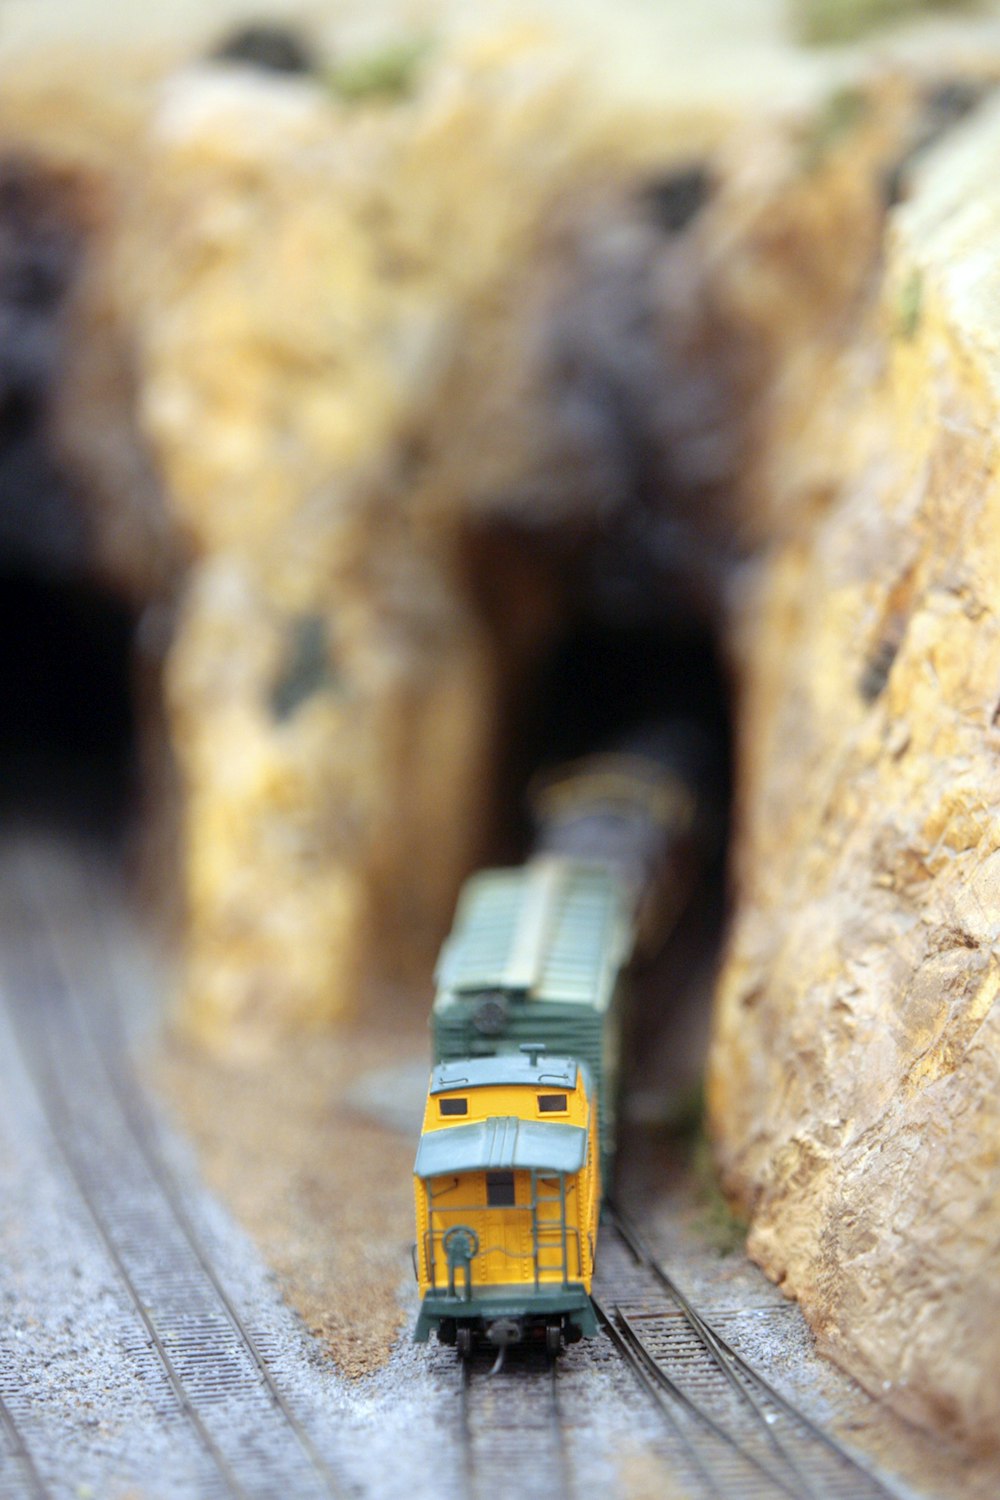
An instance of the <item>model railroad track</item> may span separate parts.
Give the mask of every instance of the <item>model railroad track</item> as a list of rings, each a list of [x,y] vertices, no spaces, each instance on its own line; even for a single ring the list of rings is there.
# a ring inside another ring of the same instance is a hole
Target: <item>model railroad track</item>
[[[25,1438],[18,1425],[16,1417],[7,1401],[0,1397],[0,1500],[20,1500],[21,1496],[30,1496],[32,1500],[47,1500],[48,1491],[35,1463]]]
[[[0,933],[6,937],[0,968],[3,1002],[67,1185],[85,1207],[93,1238],[123,1293],[120,1337],[163,1433],[191,1448],[191,1491],[208,1500],[278,1496],[306,1500],[343,1493],[346,1487],[272,1377],[265,1351],[226,1292],[164,1156],[145,1098],[133,1075],[115,994],[119,958],[118,917],[106,874],[26,848],[4,856],[0,894]],[[623,1216],[611,1210],[603,1228],[598,1291],[607,1336],[650,1400],[656,1449],[681,1494],[730,1500],[887,1500],[894,1492],[769,1385],[690,1304]],[[586,1492],[585,1473],[574,1483],[575,1440],[560,1399],[560,1386],[574,1396],[574,1360],[550,1361],[539,1349],[511,1349],[505,1374],[489,1378],[490,1357],[478,1354],[458,1367],[444,1348],[430,1355],[440,1392],[458,1395],[457,1419],[441,1433],[448,1459],[440,1490],[480,1500],[506,1495],[551,1500]],[[0,1392],[0,1500],[41,1500],[66,1488],[50,1489],[30,1410],[22,1411],[9,1386]]]
[[[459,1491],[471,1500],[495,1500],[498,1495],[516,1495],[523,1500],[569,1500],[575,1493],[566,1433],[559,1402],[560,1362],[534,1347],[509,1350],[503,1375],[490,1377],[491,1355],[479,1354],[461,1362],[460,1381],[462,1465],[464,1482]]]
[[[126,1296],[133,1327],[124,1331],[135,1369],[163,1427],[178,1439],[187,1431],[197,1491],[205,1500],[293,1496],[306,1500],[343,1494],[345,1487],[272,1378],[265,1358],[214,1269],[157,1142],[156,1130],[128,1061],[114,1003],[106,885],[99,872],[69,869],[65,860],[40,862],[37,853],[20,850],[5,855],[0,895],[0,929],[7,935],[0,976],[14,1034],[66,1177],[86,1209],[97,1242]],[[8,1412],[0,1414],[0,1435],[22,1469],[25,1482],[15,1494],[48,1494],[26,1444]]]
[[[663,1454],[695,1495],[745,1500],[896,1500],[896,1492],[779,1393],[705,1320],[655,1258],[626,1217],[613,1208],[606,1209],[602,1243],[599,1315],[607,1335],[663,1418]]]

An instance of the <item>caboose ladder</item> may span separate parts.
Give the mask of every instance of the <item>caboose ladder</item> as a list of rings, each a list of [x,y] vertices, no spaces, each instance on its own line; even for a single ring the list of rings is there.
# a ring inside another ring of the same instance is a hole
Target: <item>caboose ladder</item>
[[[540,1173],[536,1168],[531,1174],[532,1197],[531,1204],[535,1275],[535,1286],[538,1291],[542,1271],[557,1272],[564,1287],[568,1284],[568,1247],[566,1217],[566,1187],[565,1174]],[[558,1183],[556,1192],[545,1193],[541,1188],[554,1180]],[[559,1257],[554,1261],[543,1262],[543,1255]]]

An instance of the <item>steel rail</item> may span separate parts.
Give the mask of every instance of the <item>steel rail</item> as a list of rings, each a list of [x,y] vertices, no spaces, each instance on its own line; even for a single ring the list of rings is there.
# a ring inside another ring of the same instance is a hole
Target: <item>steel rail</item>
[[[461,1358],[460,1362],[460,1422],[462,1455],[465,1485],[465,1491],[468,1496],[473,1496],[475,1492],[475,1463],[473,1445],[471,1414],[471,1371],[469,1358]]]
[[[45,979],[39,992],[48,1003],[30,1009],[48,1012],[49,1029],[60,1023],[58,1045],[53,1031],[49,1039],[49,1069],[58,1060],[63,1091],[70,1089],[61,1118],[52,1119],[52,1086],[49,1091],[49,1124],[92,1217],[98,1219],[103,1243],[145,1331],[145,1341],[164,1372],[175,1408],[179,1403],[196,1431],[210,1434],[209,1452],[221,1455],[227,1472],[219,1472],[231,1495],[342,1494],[357,1487],[340,1486],[320,1453],[318,1466],[301,1438],[301,1425],[283,1398],[277,1403],[259,1362],[266,1359],[237,1312],[238,1331],[218,1294],[218,1277],[206,1276],[204,1246],[199,1257],[175,1214],[180,1194],[171,1203],[121,1113],[121,1101],[110,1086],[72,958],[81,955],[98,970],[90,974],[95,990],[106,989],[108,977],[92,938],[85,944],[80,922],[94,922],[94,903],[80,903],[85,884],[76,867],[57,860],[51,867],[22,851],[7,857],[4,895],[31,937],[30,960]],[[213,1433],[208,1413],[221,1401],[236,1402],[233,1421],[221,1432]],[[59,910],[72,919],[80,938],[79,954],[61,942]],[[126,1177],[107,1180],[105,1152],[113,1147],[114,1161]],[[74,1161],[73,1127],[81,1131],[84,1143]],[[270,1409],[284,1418],[273,1430],[263,1418]],[[99,1156],[85,1146],[96,1130]],[[129,1192],[121,1191],[121,1180],[132,1183]],[[25,861],[33,880],[26,886]],[[107,882],[94,881],[99,893]]]
[[[645,1343],[627,1315],[616,1304],[615,1317],[618,1329],[639,1359],[644,1363],[652,1379],[666,1390],[704,1424],[710,1426],[715,1435],[733,1447],[747,1463],[751,1464],[772,1484],[791,1496],[793,1500],[803,1500],[804,1492],[799,1488],[800,1473],[797,1465],[787,1464],[793,1470],[790,1478],[778,1473],[748,1448],[742,1439],[711,1416],[706,1407],[692,1398],[670,1375],[665,1365]],[[788,1462],[779,1447],[777,1455],[779,1462]],[[810,1488],[809,1494],[816,1493]]]
[[[212,1460],[230,1495],[251,1500],[191,1399],[100,1210],[86,1166],[72,1144],[73,1124],[59,1079],[53,1066],[51,1041],[44,1031],[47,1022],[36,1019],[47,1014],[48,1005],[32,1005],[29,1012],[36,1020],[28,1022],[25,1005],[10,1002],[11,986],[5,986],[13,1029],[53,1142],[85,1207],[105,1251],[162,1366],[179,1409],[190,1424],[202,1446]]]
[[[654,1380],[627,1340],[596,1299],[592,1299],[600,1325],[619,1355],[645,1390],[666,1420],[675,1438],[680,1445],[689,1464],[709,1493],[718,1500],[733,1500],[729,1493],[720,1489],[694,1443],[678,1421],[676,1414],[665,1399],[659,1383]],[[715,1426],[709,1418],[709,1427]]]
[[[28,1445],[18,1426],[15,1418],[4,1398],[0,1394],[0,1428],[7,1436],[12,1454],[27,1478],[30,1490],[36,1500],[49,1500],[51,1492],[43,1479]]]
[[[504,1469],[510,1482],[512,1462],[524,1464],[524,1474],[518,1481],[518,1493],[554,1495],[559,1500],[571,1500],[576,1493],[557,1388],[559,1360],[542,1351],[516,1344],[508,1352],[508,1361],[501,1373],[491,1374],[482,1348],[460,1361],[459,1419],[464,1477],[463,1496],[481,1500],[490,1500],[498,1494],[497,1450],[502,1444]],[[477,1419],[476,1398],[487,1404],[480,1417],[492,1418],[492,1404],[502,1405],[503,1423]],[[545,1423],[541,1428],[536,1419],[544,1411]],[[517,1432],[517,1444],[511,1445],[511,1431]],[[540,1387],[543,1376],[545,1380],[544,1397]]]
[[[783,1445],[769,1420],[763,1404],[752,1384],[748,1384],[726,1356],[720,1338],[683,1295],[679,1294],[676,1299],[681,1312],[734,1393],[749,1409],[759,1432],[779,1462],[791,1472],[796,1486],[795,1494],[803,1500],[823,1500],[822,1496],[796,1457]],[[629,1248],[634,1249],[619,1222],[616,1226]],[[641,1344],[640,1337],[629,1322],[630,1333]],[[640,1264],[651,1266],[648,1251]]]
[[[562,1411],[559,1396],[559,1357],[546,1352],[550,1378],[550,1424],[554,1442],[557,1449],[562,1478],[561,1495],[572,1498],[575,1489],[566,1432],[562,1419]]]
[[[605,1212],[636,1263],[648,1271],[669,1297],[729,1383],[748,1405],[771,1444],[792,1471],[800,1485],[804,1482],[809,1487],[798,1492],[822,1498],[823,1493],[805,1473],[798,1461],[778,1439],[764,1409],[764,1403],[771,1404],[797,1425],[808,1438],[822,1445],[843,1469],[851,1472],[865,1485],[867,1494],[887,1500],[898,1500],[898,1492],[879,1476],[875,1474],[851,1452],[771,1385],[761,1373],[733,1348],[698,1311],[651,1251],[628,1216],[615,1204],[607,1203]]]
[[[41,912],[52,952],[80,1030],[88,1035],[128,1130],[233,1329],[255,1365],[273,1403],[293,1433],[331,1496],[340,1497],[345,1488],[278,1386],[259,1347],[224,1286],[186,1209],[178,1184],[159,1147],[147,1102],[136,1081],[124,1040],[121,997],[113,944],[109,939],[106,903],[95,904],[94,893],[104,881],[79,882],[78,900],[85,904],[92,917],[91,931],[103,950],[101,963],[95,966],[111,980],[97,1026],[91,1025],[81,1013],[79,991],[66,960],[63,935],[53,919],[50,902],[39,899],[37,889],[31,892],[35,910]],[[27,878],[38,879],[34,871]]]

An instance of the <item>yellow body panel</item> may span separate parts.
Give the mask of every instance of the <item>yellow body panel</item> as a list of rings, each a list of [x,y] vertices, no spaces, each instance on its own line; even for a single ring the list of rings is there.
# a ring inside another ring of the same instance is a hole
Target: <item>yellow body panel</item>
[[[574,1090],[557,1089],[550,1085],[508,1085],[456,1089],[428,1096],[422,1130],[435,1132],[499,1117],[573,1125],[587,1130],[587,1156],[580,1172],[566,1174],[564,1191],[558,1173],[522,1170],[513,1172],[513,1206],[487,1206],[487,1171],[468,1171],[449,1176],[415,1180],[419,1284],[421,1297],[449,1286],[449,1267],[442,1241],[449,1228],[460,1226],[473,1230],[479,1242],[473,1272],[478,1295],[494,1287],[548,1290],[572,1281],[590,1292],[600,1199],[600,1181],[596,1107],[588,1097],[581,1070]],[[568,1107],[557,1112],[541,1112],[538,1097],[564,1092]],[[466,1099],[468,1112],[454,1117],[442,1112],[442,1101]],[[463,1290],[460,1269],[457,1289]]]

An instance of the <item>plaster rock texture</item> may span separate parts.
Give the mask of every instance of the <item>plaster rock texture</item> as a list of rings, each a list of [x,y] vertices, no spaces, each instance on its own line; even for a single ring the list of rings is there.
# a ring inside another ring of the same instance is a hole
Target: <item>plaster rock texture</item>
[[[39,108],[56,86],[22,83],[19,113],[9,103],[5,132],[87,176],[97,209],[69,343],[60,436],[97,519],[101,566],[149,606],[140,636],[166,674],[168,731],[177,770],[185,937],[185,1020],[201,1038],[252,1046],[278,1027],[325,1019],[358,1004],[364,974],[406,965],[425,975],[462,876],[488,849],[502,739],[517,729],[517,702],[571,617],[661,625],[669,611],[719,610],[722,559],[746,553],[774,532],[774,484],[750,482],[750,427],[777,420],[755,393],[769,390],[786,429],[800,423],[811,370],[840,352],[882,234],[872,164],[884,148],[881,112],[804,166],[803,142],[783,123],[751,133],[718,110],[608,112],[566,71],[556,49],[524,31],[439,49],[408,99],[345,104],[317,82],[207,66],[121,82],[106,120],[85,81],[63,86],[61,115]],[[719,158],[707,208],[683,234],[665,230],[639,189],[709,153]],[[850,237],[850,257],[821,253],[837,237]]]
[[[696,244],[675,251],[673,276],[663,274],[664,232],[632,196],[644,174],[699,160],[732,123],[716,111],[603,108],[550,42],[526,28],[435,48],[408,97],[345,102],[317,80],[271,77],[245,69],[119,59],[102,109],[108,66],[38,60],[13,72],[0,103],[0,139],[50,180],[71,180],[85,209],[84,246],[61,336],[61,382],[53,433],[86,513],[90,570],[143,611],[139,632],[152,809],[163,829],[177,821],[185,933],[184,1018],[202,1039],[253,1046],[278,1027],[323,1020],[361,1003],[360,980],[375,969],[427,973],[462,877],[489,849],[503,720],[578,596],[596,588],[607,571],[595,554],[586,579],[564,580],[547,555],[626,530],[634,486],[633,417],[652,418],[650,489],[678,470],[691,493],[721,486],[733,380],[713,373]],[[675,330],[664,342],[649,297]],[[537,546],[547,527],[571,539]],[[166,681],[166,736],[158,697]]]
[[[825,471],[826,502],[778,538],[742,604],[743,664],[735,925],[719,989],[710,1074],[710,1108],[725,1180],[751,1220],[750,1253],[800,1301],[826,1350],[907,1416],[990,1447],[1000,1426],[1000,1006],[1000,623],[997,580],[1000,576],[1000,199],[994,166],[1000,146],[1000,110],[994,106],[948,135],[918,173],[910,200],[894,212],[879,293],[858,327],[852,358],[812,387],[818,418],[785,438],[785,482],[807,500],[813,473]],[[824,423],[825,405],[841,416],[839,434]]]
[[[115,262],[137,370],[138,413],[188,565],[167,672],[170,727],[183,787],[187,944],[186,1017],[199,1036],[252,1043],[274,1026],[327,1018],[358,1002],[362,971],[416,951],[424,973],[461,879],[484,848],[496,735],[497,662],[462,570],[457,520],[470,501],[528,470],[539,441],[525,397],[524,357],[506,330],[522,265],[529,262],[547,216],[572,182],[618,176],[648,159],[654,132],[621,120],[595,134],[585,92],[570,83],[554,52],[521,33],[439,55],[411,99],[345,105],[316,83],[206,67],[174,75],[152,115]]]

